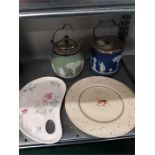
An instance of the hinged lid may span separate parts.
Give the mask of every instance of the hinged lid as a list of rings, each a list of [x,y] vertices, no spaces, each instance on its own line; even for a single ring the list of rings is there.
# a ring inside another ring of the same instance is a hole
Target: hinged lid
[[[107,36],[103,37],[99,37],[94,40],[93,45],[94,48],[102,53],[111,53],[119,51],[123,49],[124,47],[124,43],[119,39],[115,37],[111,36]]]
[[[100,21],[97,26],[94,27],[93,32],[93,47],[98,51],[102,53],[113,54],[111,53],[117,52],[123,49],[124,47],[124,42],[116,37],[114,36],[108,36],[96,37],[96,36],[95,32],[97,27],[103,23],[103,21]]]
[[[56,42],[54,40],[55,36],[58,31],[63,30],[66,26],[70,26],[70,27],[73,32],[73,29],[71,25],[67,24],[66,24],[60,29],[56,30],[51,41],[52,45],[53,43],[53,48],[54,52],[55,52],[60,55],[71,55],[77,53],[80,49],[81,46],[79,45],[81,44],[76,41],[72,39],[67,35],[63,36],[65,37],[60,40]]]
[[[79,51],[80,47],[80,44],[76,42],[76,41],[72,39],[68,36],[66,36],[68,35],[64,36],[64,38],[60,40],[55,43],[54,50],[57,54],[64,55],[69,55],[74,54]]]

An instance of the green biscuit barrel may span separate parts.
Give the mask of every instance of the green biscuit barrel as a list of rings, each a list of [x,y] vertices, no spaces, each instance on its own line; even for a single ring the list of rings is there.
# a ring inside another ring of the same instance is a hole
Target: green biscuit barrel
[[[78,75],[79,75],[83,68],[84,64],[84,60],[83,56],[81,52],[81,47],[79,43],[72,39],[68,36],[66,35],[60,40],[56,42],[54,42],[54,38],[57,31],[56,31],[54,35],[53,34],[53,38],[51,41],[53,45],[53,48],[51,61],[51,65],[55,74],[59,76],[59,77],[66,78],[72,78]],[[69,24],[65,24],[62,29],[64,29]],[[71,28],[71,29],[73,28],[69,25]],[[60,28],[59,30],[61,30]]]

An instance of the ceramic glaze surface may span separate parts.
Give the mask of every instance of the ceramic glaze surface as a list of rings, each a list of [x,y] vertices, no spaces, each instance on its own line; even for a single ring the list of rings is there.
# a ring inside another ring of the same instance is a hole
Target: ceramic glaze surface
[[[93,120],[102,122],[106,122],[111,121],[115,119],[120,116],[123,110],[123,103],[120,96],[112,89],[107,88],[102,86],[91,86],[93,87],[89,87],[85,90],[84,90],[80,96],[79,100],[79,104],[81,109],[85,115]]]
[[[61,40],[55,41],[55,36],[58,31],[60,31],[66,28],[67,27],[69,27],[72,32],[73,30],[73,29],[72,25],[68,24],[64,24],[63,26],[55,31],[52,38],[51,42],[53,46],[52,54],[51,65],[55,74],[63,78],[72,78],[78,75],[82,70],[84,64],[84,60],[83,56],[81,52],[81,46],[80,42],[77,41],[67,35],[63,36]]]
[[[97,74],[102,75],[110,75],[116,73],[119,68],[119,64],[123,50],[121,50],[117,52],[111,53],[112,54],[108,53],[101,53],[97,51],[95,50],[97,49],[92,48],[91,54],[90,61],[91,70]]]
[[[126,86],[122,83],[113,79],[105,77],[95,76],[91,77],[85,78],[77,82],[69,89],[65,99],[65,108],[68,116],[73,123],[80,129],[84,132],[90,135],[97,137],[105,138],[109,138],[121,136],[127,133],[133,129],[135,120],[134,121],[135,110],[134,99],[134,95],[132,91]]]
[[[65,78],[72,78],[78,75],[82,70],[84,65],[84,62],[83,55],[79,52],[73,55],[65,56],[64,56],[53,53],[51,63],[53,70],[58,76]]]
[[[20,96],[19,103],[19,126],[21,131],[27,136],[32,139],[41,143],[51,144],[56,142],[59,141],[62,135],[62,130],[60,116],[60,110],[64,96],[66,91],[66,87],[65,83],[61,80],[57,78],[53,77],[44,77],[35,80],[29,83],[23,88],[21,90],[19,96]],[[50,125],[53,129],[52,133],[50,133],[46,132],[51,130],[46,128]],[[49,122],[53,122],[53,124],[51,123],[47,123]]]

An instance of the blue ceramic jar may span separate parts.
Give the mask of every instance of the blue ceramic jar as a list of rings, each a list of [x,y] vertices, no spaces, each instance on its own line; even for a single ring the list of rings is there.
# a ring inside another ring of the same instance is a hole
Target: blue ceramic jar
[[[93,72],[99,75],[106,75],[108,76],[113,74],[117,72],[119,68],[119,64],[122,54],[124,47],[124,43],[116,37],[112,36],[96,37],[95,33],[95,29],[96,29],[98,25],[94,28],[93,35],[94,39],[91,53],[90,62],[90,67]]]
[[[111,75],[117,72],[119,68],[119,63],[122,55],[123,49],[123,47],[121,48],[118,47],[122,46],[121,41],[114,37],[101,37],[103,38],[98,38],[96,42],[93,45],[91,53],[91,59],[90,65],[93,72],[100,75]],[[119,45],[121,46],[118,46]]]
[[[93,47],[91,54],[91,63],[90,61],[91,70],[95,73],[101,75],[111,75],[117,72],[119,68],[119,62],[121,58],[121,53],[122,55],[123,50],[121,50],[117,52],[115,52],[111,54],[105,53],[101,53],[96,50]]]

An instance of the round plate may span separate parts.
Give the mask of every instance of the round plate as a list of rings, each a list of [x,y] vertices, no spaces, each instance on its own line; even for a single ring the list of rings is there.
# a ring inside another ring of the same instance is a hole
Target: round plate
[[[65,108],[69,118],[77,127],[83,131],[88,134],[96,137],[109,138],[121,136],[127,133],[134,128],[134,113],[135,115],[134,95],[132,91],[126,86],[122,83],[116,80],[106,77],[95,76],[91,77],[85,78],[75,83],[69,90],[66,96],[65,101]]]
[[[20,129],[25,135],[34,140],[41,143],[51,144],[56,142],[59,141],[62,135],[62,130],[60,118],[60,110],[64,96],[66,91],[66,87],[65,83],[61,80],[57,78],[53,77],[44,77],[35,80],[29,83],[20,90],[19,98],[19,127]]]

